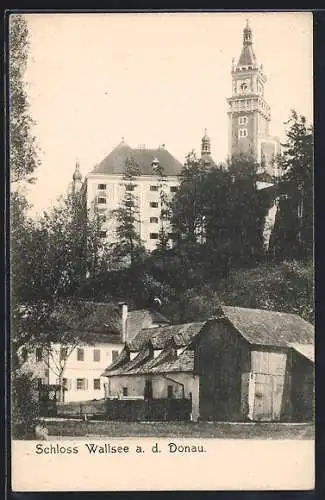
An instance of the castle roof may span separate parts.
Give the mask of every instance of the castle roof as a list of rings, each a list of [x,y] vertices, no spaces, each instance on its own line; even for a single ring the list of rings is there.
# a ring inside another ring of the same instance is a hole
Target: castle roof
[[[153,166],[157,160],[163,169],[165,175],[170,176],[177,176],[180,174],[183,167],[182,163],[178,160],[166,149],[162,147],[156,149],[138,148],[132,148],[124,142],[122,142],[112,150],[91,172],[91,174],[113,174],[120,175],[124,173],[126,161],[132,158],[140,168],[141,175],[154,175],[155,173]]]

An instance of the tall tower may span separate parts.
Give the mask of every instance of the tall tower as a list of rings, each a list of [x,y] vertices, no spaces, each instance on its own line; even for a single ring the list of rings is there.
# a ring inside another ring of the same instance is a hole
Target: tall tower
[[[204,129],[204,134],[201,140],[201,159],[205,165],[213,165],[214,163],[211,156],[211,140],[209,136],[207,134],[207,129]]]
[[[78,160],[76,163],[75,170],[73,174],[72,191],[73,194],[75,194],[79,192],[81,188],[82,184],[82,175],[80,171],[80,166]]]
[[[269,175],[275,175],[275,168],[274,161],[279,150],[279,143],[278,139],[269,135],[269,124],[271,120],[271,112],[270,107],[266,101],[264,95],[264,88],[267,80],[263,70],[263,66],[258,64],[253,48],[253,34],[247,20],[246,26],[243,31],[243,44],[241,53],[237,65],[233,59],[231,72],[232,78],[232,96],[227,99],[229,106],[228,117],[229,115],[229,157],[238,154],[251,154],[254,158],[263,168]]]

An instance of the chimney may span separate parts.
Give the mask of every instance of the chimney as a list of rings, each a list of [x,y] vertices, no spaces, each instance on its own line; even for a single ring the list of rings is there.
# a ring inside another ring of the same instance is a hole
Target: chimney
[[[122,337],[122,341],[123,343],[127,341],[127,327],[128,311],[128,307],[127,303],[123,302],[120,302],[119,305],[121,309],[121,317]]]

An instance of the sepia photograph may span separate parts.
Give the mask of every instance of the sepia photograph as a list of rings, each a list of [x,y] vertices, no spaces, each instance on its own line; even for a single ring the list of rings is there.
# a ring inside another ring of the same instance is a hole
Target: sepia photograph
[[[121,12],[11,13],[8,17],[8,107],[10,203],[10,305],[12,490],[17,491],[91,491],[261,489],[314,489],[314,422],[315,418],[314,351],[314,221],[313,18],[312,12],[215,12]]]

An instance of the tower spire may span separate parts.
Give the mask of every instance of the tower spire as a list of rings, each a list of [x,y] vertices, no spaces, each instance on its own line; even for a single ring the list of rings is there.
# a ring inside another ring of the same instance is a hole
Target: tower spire
[[[82,175],[80,171],[80,165],[78,159],[76,160],[75,169],[72,178],[73,179],[72,186],[72,191],[74,194],[80,191],[80,190],[82,183]]]
[[[204,130],[204,134],[201,141],[201,157],[206,157],[211,155],[211,142],[210,138],[207,134],[207,130],[206,127]]]
[[[243,45],[240,57],[237,65],[237,69],[241,69],[243,67],[249,68],[253,68],[257,67],[257,63],[255,54],[253,48],[253,36],[252,31],[247,18],[246,25],[243,31]]]

